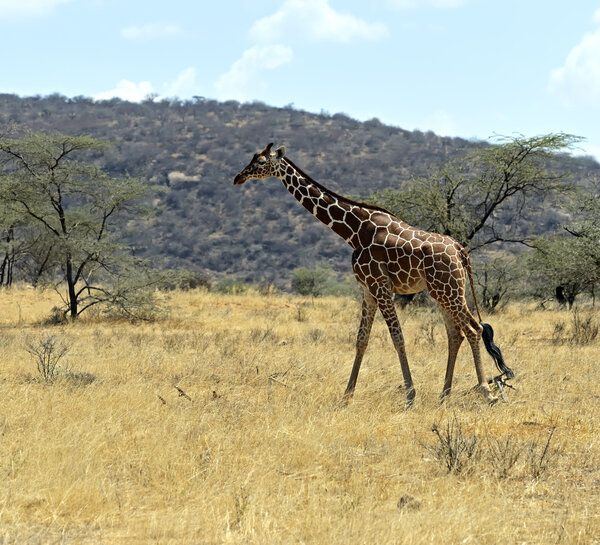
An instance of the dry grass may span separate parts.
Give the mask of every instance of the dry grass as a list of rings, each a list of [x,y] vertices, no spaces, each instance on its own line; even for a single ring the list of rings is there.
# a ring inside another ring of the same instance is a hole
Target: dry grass
[[[510,403],[488,407],[479,394],[471,392],[476,380],[468,348],[460,349],[453,394],[445,407],[438,404],[444,374],[445,344],[442,325],[422,327],[431,318],[428,310],[407,311],[401,316],[418,396],[413,410],[404,411],[404,396],[396,390],[402,374],[383,322],[378,317],[353,402],[345,409],[338,405],[350,371],[359,311],[358,301],[340,298],[306,299],[248,294],[233,296],[195,292],[170,294],[171,316],[157,323],[132,325],[124,322],[103,322],[92,317],[73,325],[48,327],[40,324],[55,303],[53,293],[19,289],[0,293],[0,543],[132,543],[233,544],[442,543],[508,544],[600,543],[600,375],[597,340],[586,345],[552,342],[556,322],[567,321],[566,313],[516,306],[489,318],[509,364],[515,369],[517,392],[509,391]],[[26,335],[54,335],[69,345],[63,369],[52,384],[37,379],[35,365],[24,345]],[[437,432],[454,434],[454,439],[477,442],[476,452],[451,473],[435,452],[440,446]],[[178,395],[175,384],[192,399]]]

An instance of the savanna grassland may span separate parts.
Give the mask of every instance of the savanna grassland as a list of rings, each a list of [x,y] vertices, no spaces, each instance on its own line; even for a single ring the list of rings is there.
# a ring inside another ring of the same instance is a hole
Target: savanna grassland
[[[400,312],[417,392],[415,408],[405,411],[399,364],[381,317],[376,321],[354,399],[346,408],[339,404],[352,364],[360,302],[351,298],[307,298],[251,293],[228,295],[197,291],[164,294],[171,312],[153,323],[132,324],[91,315],[71,325],[46,325],[45,320],[57,302],[55,293],[18,288],[0,292],[0,543],[323,544],[354,543],[377,544],[507,544],[600,543],[600,338],[583,345],[571,340],[572,317],[566,312],[519,304],[486,318],[495,326],[496,339],[517,376],[508,402],[489,407],[473,388],[476,382],[470,352],[464,345],[459,353],[452,396],[442,407],[438,400],[444,378],[446,341],[440,315],[424,307]],[[54,381],[43,381],[28,349],[50,336],[68,347]],[[486,355],[486,371],[491,375],[495,370]]]

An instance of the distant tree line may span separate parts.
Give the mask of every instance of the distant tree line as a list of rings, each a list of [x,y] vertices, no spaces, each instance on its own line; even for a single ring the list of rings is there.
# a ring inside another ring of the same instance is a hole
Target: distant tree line
[[[567,153],[577,142],[576,136],[560,134],[499,139],[493,145],[388,126],[375,119],[362,123],[342,114],[313,114],[289,107],[273,108],[261,103],[218,102],[200,97],[185,101],[148,99],[138,104],[115,99],[97,102],[85,97],[66,98],[60,95],[21,98],[13,95],[0,95],[0,129],[6,149],[2,154],[3,192],[18,174],[20,187],[35,187],[26,165],[8,151],[28,134],[61,135],[86,148],[74,150],[58,161],[66,174],[86,163],[93,171],[81,173],[89,188],[97,185],[99,193],[85,198],[79,189],[64,200],[72,226],[61,232],[60,216],[48,195],[48,210],[55,212],[58,223],[46,226],[14,201],[7,192],[0,208],[0,280],[4,285],[18,277],[36,284],[64,272],[65,286],[77,279],[79,297],[89,297],[98,278],[105,284],[118,267],[96,255],[102,248],[137,268],[148,259],[152,267],[170,271],[184,268],[217,286],[230,279],[238,285],[250,283],[288,289],[307,270],[327,270],[334,279],[349,272],[350,248],[297,205],[278,182],[268,180],[233,189],[232,177],[253,153],[270,141],[285,144],[292,159],[313,177],[339,193],[375,200],[416,226],[450,234],[472,250],[479,289],[491,309],[518,293],[574,301],[578,294],[593,290],[597,276],[595,203],[600,166],[592,158],[573,158]],[[86,246],[96,232],[110,201],[97,201],[113,191],[125,200],[105,219],[109,229],[93,247]],[[586,277],[576,279],[565,264],[573,251],[572,262],[585,264]],[[65,305],[77,313],[87,305],[82,298],[72,307],[68,288]],[[329,291],[333,283],[317,280],[315,289]],[[79,213],[93,215],[93,223],[74,220]],[[84,225],[87,231],[72,235],[70,229]],[[129,201],[127,190],[140,189]],[[71,247],[71,259],[66,259],[66,249]],[[31,186],[22,185],[29,175]]]

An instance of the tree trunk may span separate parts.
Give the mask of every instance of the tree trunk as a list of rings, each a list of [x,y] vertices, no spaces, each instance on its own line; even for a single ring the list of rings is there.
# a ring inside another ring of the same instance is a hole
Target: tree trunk
[[[53,250],[53,246],[51,245],[48,250],[45,258],[38,268],[32,280],[32,286],[36,288],[42,276],[46,270],[46,267],[50,259]]]
[[[5,255],[1,265],[0,266],[0,287],[6,286],[5,285],[5,281],[6,273],[8,262],[8,251]]]
[[[567,302],[567,299],[565,295],[565,290],[563,286],[557,286],[555,290],[555,294],[557,302],[562,306],[565,306]]]
[[[75,321],[78,316],[78,303],[74,280],[73,277],[73,268],[70,256],[68,256],[66,264],[66,279],[68,287],[68,301],[69,313],[71,321]]]
[[[14,239],[14,230],[12,226],[8,230],[4,240],[7,244],[7,248],[1,265],[0,266],[0,287],[3,286],[7,287],[12,285],[13,277],[13,272],[15,257],[14,246],[11,244]]]

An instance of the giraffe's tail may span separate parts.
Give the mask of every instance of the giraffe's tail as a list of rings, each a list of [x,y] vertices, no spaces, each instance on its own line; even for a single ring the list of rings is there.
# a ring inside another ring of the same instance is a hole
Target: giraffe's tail
[[[511,368],[508,367],[505,362],[500,349],[493,341],[494,332],[490,324],[480,322],[480,324],[483,328],[482,334],[482,338],[485,348],[492,357],[498,369],[506,379],[510,379],[514,378],[514,373]]]
[[[471,265],[469,256],[465,249],[461,247],[461,257],[468,276],[471,287],[473,298],[480,325],[483,327],[482,336],[482,340],[487,351],[493,359],[498,369],[506,379],[514,378],[514,372],[506,365],[500,349],[493,341],[494,331],[490,324],[484,323],[482,320],[475,291]]]
[[[460,249],[461,258],[464,266],[467,272],[468,277],[471,287],[473,299],[478,318],[480,323],[482,322],[482,319],[476,296],[474,285],[472,270],[469,256],[466,250],[461,246]]]

